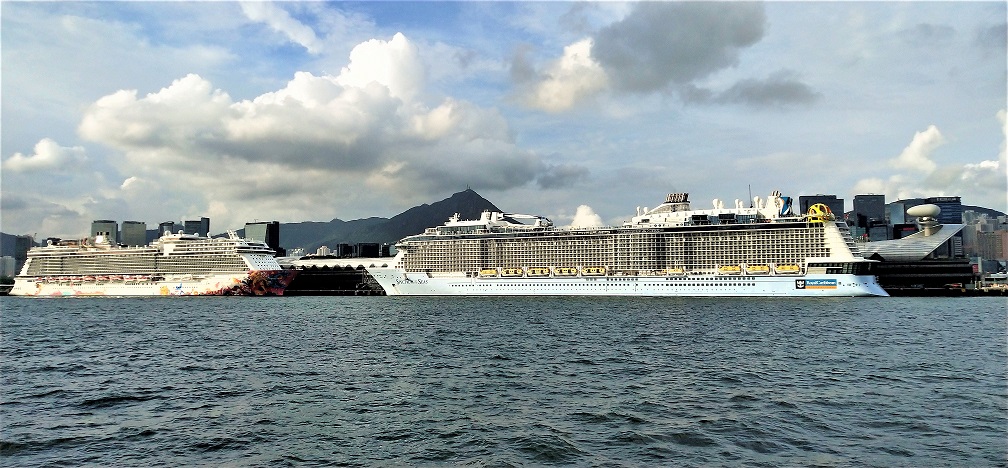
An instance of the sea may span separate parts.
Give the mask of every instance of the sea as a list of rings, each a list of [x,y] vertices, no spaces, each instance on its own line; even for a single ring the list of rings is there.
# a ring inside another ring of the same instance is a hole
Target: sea
[[[879,466],[1008,466],[1008,306],[1004,297],[773,299],[526,297],[440,298],[402,297],[297,297],[35,298],[3,297],[0,304],[0,466],[547,466]]]

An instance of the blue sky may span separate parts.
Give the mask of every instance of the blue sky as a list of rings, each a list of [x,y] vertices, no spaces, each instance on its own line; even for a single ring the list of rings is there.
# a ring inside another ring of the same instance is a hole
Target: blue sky
[[[615,224],[635,213],[635,206],[654,206],[669,192],[689,191],[695,207],[706,208],[712,199],[732,200],[779,190],[792,196],[829,192],[850,200],[859,193],[883,193],[890,199],[958,194],[965,203],[1008,211],[1008,165],[1005,158],[1006,58],[1006,5],[1002,2],[657,3],[473,2],[234,3],[230,2],[0,3],[2,69],[0,231],[70,237],[84,235],[93,219],[160,221],[210,217],[215,233],[255,220],[302,221],[388,216],[471,187],[507,211],[545,215],[566,225],[580,212]]]

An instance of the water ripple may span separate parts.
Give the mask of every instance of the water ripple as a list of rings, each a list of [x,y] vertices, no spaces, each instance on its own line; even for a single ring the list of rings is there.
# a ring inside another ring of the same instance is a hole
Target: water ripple
[[[0,454],[5,465],[177,466],[181,465],[302,466],[449,465],[487,467],[558,465],[593,466],[1004,466],[1008,449],[1008,348],[1005,344],[1006,308],[985,298],[915,298],[811,300],[646,298],[201,298],[73,300],[29,300],[5,297],[0,348]]]

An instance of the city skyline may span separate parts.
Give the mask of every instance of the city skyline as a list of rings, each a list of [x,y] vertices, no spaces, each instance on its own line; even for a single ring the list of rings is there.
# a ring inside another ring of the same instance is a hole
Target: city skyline
[[[511,211],[537,213],[567,225],[578,215],[598,215],[606,224],[625,219],[638,206],[655,206],[668,192],[690,192],[695,208],[704,208],[713,197],[728,200],[780,190],[792,196],[831,193],[850,202],[857,194],[878,193],[888,200],[960,195],[964,203],[1008,212],[1005,146],[1005,3],[987,3],[293,3],[3,3],[2,8],[2,231],[72,236],[94,219],[145,220],[212,218],[220,230],[238,228],[251,218],[292,222],[394,215],[421,202],[441,199],[468,186]]]

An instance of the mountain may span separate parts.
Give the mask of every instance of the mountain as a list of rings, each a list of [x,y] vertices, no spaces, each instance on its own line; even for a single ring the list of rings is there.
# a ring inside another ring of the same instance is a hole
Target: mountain
[[[424,229],[442,224],[453,214],[458,213],[462,219],[478,219],[484,210],[502,211],[470,188],[438,202],[416,206],[389,219],[376,217],[349,221],[334,219],[328,222],[281,223],[280,228],[280,244],[288,250],[299,247],[310,253],[316,251],[320,245],[333,246],[340,243],[350,244],[361,243],[393,243],[407,236],[422,233]]]

